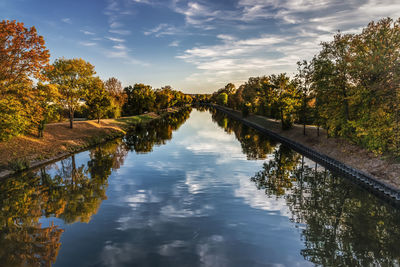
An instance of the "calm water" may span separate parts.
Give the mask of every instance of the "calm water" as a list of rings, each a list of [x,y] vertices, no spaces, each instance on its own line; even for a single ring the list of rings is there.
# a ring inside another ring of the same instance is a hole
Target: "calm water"
[[[0,182],[0,265],[9,266],[159,266],[311,266],[315,265],[336,266],[366,266],[371,265],[398,266],[400,257],[400,212],[344,179],[333,175],[310,160],[285,147],[214,111],[187,110],[152,124],[147,128],[139,126],[131,131],[125,139],[114,141],[86,152],[80,153],[38,170]]]

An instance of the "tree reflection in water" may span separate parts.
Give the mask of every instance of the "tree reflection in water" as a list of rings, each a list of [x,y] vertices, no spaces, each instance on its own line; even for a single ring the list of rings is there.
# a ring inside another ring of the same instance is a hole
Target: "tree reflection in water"
[[[161,145],[172,138],[172,131],[178,129],[189,116],[191,109],[187,108],[164,117],[159,120],[150,122],[147,126],[139,125],[131,129],[124,139],[115,140],[90,150],[90,160],[85,164],[77,163],[75,155],[61,161],[57,164],[48,166],[37,171],[31,171],[5,180],[0,183],[0,260],[1,266],[51,266],[56,260],[59,249],[61,245],[60,239],[64,230],[52,222],[48,226],[44,226],[39,222],[39,218],[59,218],[68,224],[78,222],[88,223],[93,215],[97,213],[102,201],[106,199],[106,190],[108,186],[108,179],[112,171],[121,167],[129,150],[134,150],[140,153],[151,152],[153,145]],[[52,168],[56,172],[49,172]]]
[[[160,119],[151,121],[143,125],[139,124],[131,128],[128,132],[124,139],[124,142],[129,149],[138,153],[147,153],[152,151],[154,145],[164,145],[167,140],[171,140],[172,136],[172,132],[177,130],[189,117],[191,112],[191,108],[189,107],[183,109],[178,112],[168,114]]]
[[[250,130],[244,130],[245,126],[240,123],[228,118],[221,112],[211,109],[214,121],[228,133],[234,132],[236,137],[240,141],[244,153],[246,153],[249,159],[259,158],[264,159],[268,156],[268,160],[263,164],[263,168],[251,178],[258,189],[264,189],[267,197],[284,198],[291,213],[291,220],[302,229],[301,235],[304,242],[304,248],[300,253],[307,260],[317,265],[328,266],[398,266],[400,262],[400,251],[398,242],[400,238],[400,211],[343,178],[337,176],[311,162],[284,145],[273,145],[257,133]]]
[[[242,148],[242,152],[246,155],[248,160],[265,159],[274,149],[276,142],[275,142],[264,135],[248,127],[240,122],[240,121],[229,119],[225,113],[220,112],[213,108],[208,108],[212,115],[212,120],[215,122],[228,133],[230,134],[234,133],[235,137],[239,140]]]

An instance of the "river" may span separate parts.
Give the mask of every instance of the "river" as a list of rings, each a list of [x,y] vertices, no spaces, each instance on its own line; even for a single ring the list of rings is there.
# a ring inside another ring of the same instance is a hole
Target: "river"
[[[125,138],[116,140],[64,159],[53,164],[0,181],[0,266],[10,266],[253,266],[377,266],[398,266],[400,261],[400,211],[344,178],[336,176],[321,166],[288,148],[258,133],[214,110],[188,109],[145,126],[138,126],[132,129]]]

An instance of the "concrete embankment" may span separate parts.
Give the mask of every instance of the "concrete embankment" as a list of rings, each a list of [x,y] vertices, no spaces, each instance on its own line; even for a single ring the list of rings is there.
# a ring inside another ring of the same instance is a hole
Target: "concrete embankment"
[[[239,120],[246,125],[257,130],[290,147],[296,151],[315,161],[330,170],[341,175],[346,177],[359,184],[371,192],[375,194],[383,197],[396,205],[400,205],[400,192],[399,187],[385,181],[379,177],[374,176],[364,171],[359,169],[355,166],[350,165],[328,155],[323,151],[319,151],[308,146],[301,141],[302,138],[298,138],[300,141],[293,134],[288,134],[291,138],[286,137],[281,131],[277,130],[277,125],[269,125],[273,127],[268,128],[268,123],[263,125],[261,116],[251,116],[244,118],[241,113],[227,108],[216,105],[213,105],[213,107],[235,119]],[[330,149],[340,150],[339,148],[331,146]],[[363,160],[363,156],[359,156],[359,161]],[[357,158],[357,155],[352,155],[353,158]],[[320,140],[317,142],[323,142],[327,140]],[[324,138],[322,137],[316,137],[314,139]],[[263,118],[267,121],[269,119]]]

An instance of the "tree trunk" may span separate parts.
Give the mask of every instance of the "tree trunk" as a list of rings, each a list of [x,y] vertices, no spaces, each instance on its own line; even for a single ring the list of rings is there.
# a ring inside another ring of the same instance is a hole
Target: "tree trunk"
[[[318,96],[316,99],[316,117],[315,115],[317,122],[317,135],[319,138],[320,134],[320,118],[319,109],[319,105]]]
[[[307,102],[306,95],[303,95],[303,104],[302,111],[303,115],[302,113],[303,127],[303,134],[305,137],[306,133],[306,118],[307,106]]]
[[[76,173],[77,175],[76,166],[75,157],[74,153],[71,157],[72,170],[71,173],[71,180],[74,188],[75,188],[76,182]]]
[[[343,99],[344,97],[343,102],[344,109],[345,115],[344,113],[345,117],[346,124],[349,120],[349,106],[347,98],[347,94],[345,86],[342,87]]]
[[[74,112],[75,111],[71,108],[70,107],[69,113],[70,127],[72,130],[73,126]]]
[[[395,101],[395,121],[396,125],[395,130],[396,131],[395,136],[395,154],[398,156],[400,156],[400,136],[399,129],[400,129],[399,125],[400,123],[399,118],[400,108],[399,110],[399,105],[398,101]],[[399,99],[400,97],[397,97],[398,94],[396,90],[396,99]]]

